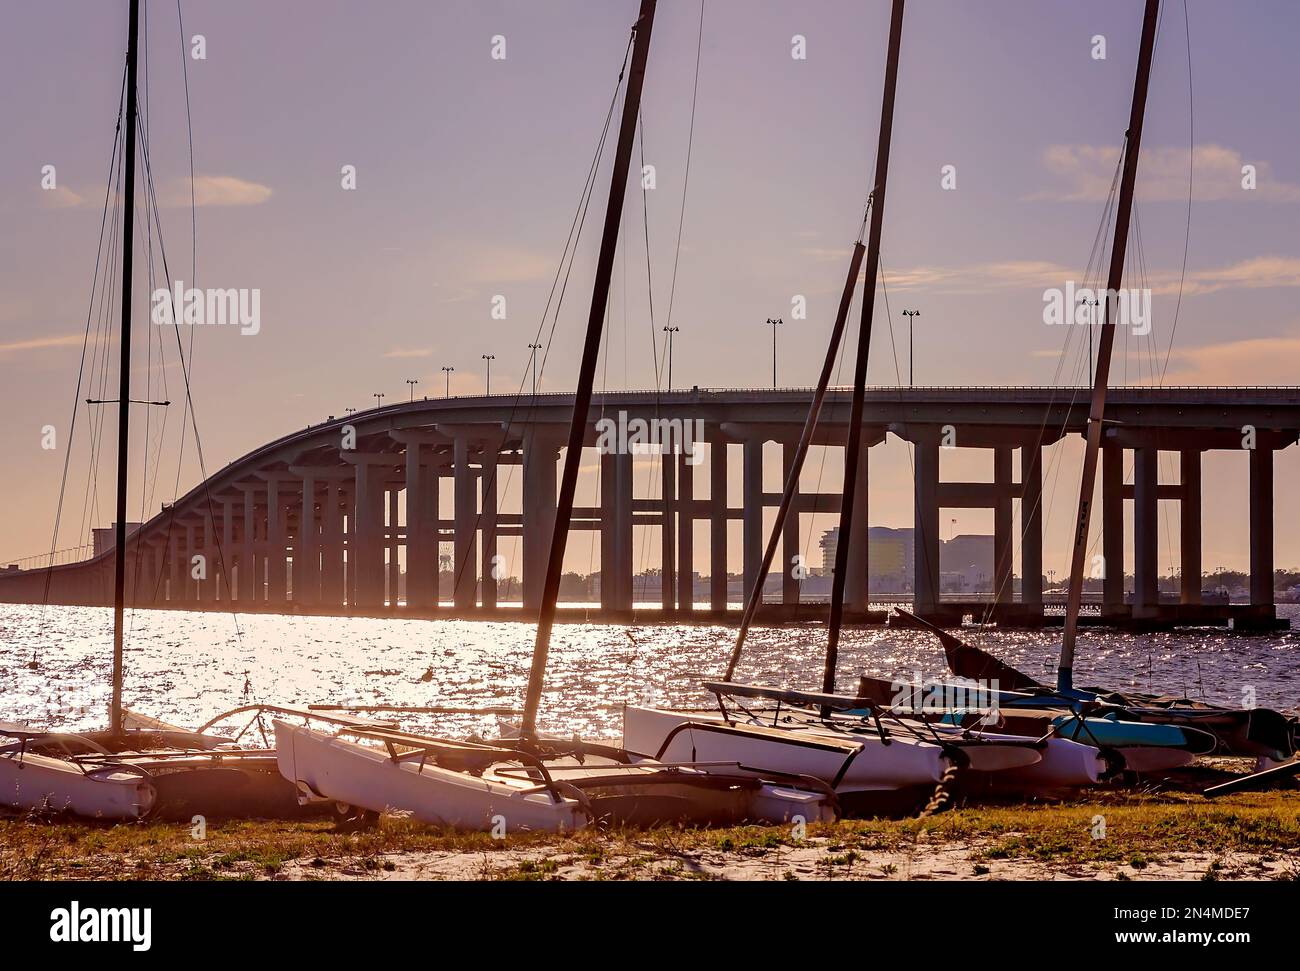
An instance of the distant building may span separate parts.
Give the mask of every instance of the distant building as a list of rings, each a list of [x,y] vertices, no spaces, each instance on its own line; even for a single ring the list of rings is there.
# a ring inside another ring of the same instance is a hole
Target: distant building
[[[942,589],[953,592],[988,592],[992,586],[994,571],[994,536],[984,534],[962,534],[940,544],[940,571]],[[913,529],[873,526],[868,528],[868,573],[871,590],[882,593],[907,592],[912,589],[915,545]],[[838,526],[823,532],[819,545],[822,552],[822,572],[827,575],[832,574],[838,543]]]
[[[944,586],[963,592],[990,592],[993,584],[995,551],[994,536],[985,534],[962,534],[940,544],[940,571],[943,576]]]

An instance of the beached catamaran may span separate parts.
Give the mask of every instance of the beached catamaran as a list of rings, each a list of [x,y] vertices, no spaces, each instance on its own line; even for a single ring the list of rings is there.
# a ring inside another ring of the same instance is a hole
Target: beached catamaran
[[[119,385],[117,402],[91,402],[95,404],[118,404],[112,686],[107,729],[73,733],[47,730],[12,722],[0,722],[0,736],[16,740],[0,747],[0,806],[18,810],[65,812],[102,819],[134,819],[149,815],[188,819],[193,812],[212,816],[293,815],[299,812],[294,790],[279,777],[274,750],[243,748],[226,736],[185,730],[127,710],[122,701],[125,596],[128,549],[126,522],[130,419],[131,397],[132,298],[138,119],[137,69],[139,48],[140,0],[129,0],[128,41],[113,163],[122,179]],[[152,188],[145,142],[145,182]],[[155,217],[156,207],[145,207]]]
[[[848,273],[820,376],[756,578],[748,596],[736,641],[723,678],[704,685],[719,701],[716,713],[634,707],[624,709],[624,745],[661,758],[738,759],[749,767],[813,775],[833,786],[848,809],[867,813],[910,808],[927,797],[935,785],[960,770],[1029,785],[1054,786],[1094,782],[1112,769],[1095,748],[1042,732],[1029,736],[981,727],[963,728],[906,717],[885,705],[865,704],[860,698],[835,695],[835,678],[846,591],[848,542],[837,549],[823,681],[819,693],[735,683],[734,678],[748,632],[761,601],[763,582],[771,567],[835,365],[857,279],[866,263],[840,514],[840,536],[854,535],[853,522],[865,512],[855,508],[861,439],[853,430],[861,427],[878,270],[905,0],[895,0],[892,9],[875,174],[860,234],[852,249]]]
[[[1213,738],[1218,751],[1276,761],[1294,755],[1299,727],[1295,718],[1267,708],[1230,709],[1197,702],[1172,694],[1157,695],[1074,687],[1074,667],[1092,503],[1105,420],[1105,407],[1115,334],[1118,297],[1122,283],[1148,90],[1159,18],[1159,0],[1146,0],[1130,119],[1123,143],[1123,163],[1107,284],[1105,307],[1092,390],[1070,570],[1066,612],[1056,686],[1045,685],[985,652],[901,610],[897,614],[907,625],[932,631],[940,638],[950,670],[961,678],[995,681],[1005,691],[996,699],[1024,723],[1033,723],[1093,739],[1101,744],[1177,748],[1193,752],[1204,748],[1206,735]],[[884,688],[879,679],[863,678],[861,694],[878,699]],[[1146,765],[1160,760],[1147,753]]]

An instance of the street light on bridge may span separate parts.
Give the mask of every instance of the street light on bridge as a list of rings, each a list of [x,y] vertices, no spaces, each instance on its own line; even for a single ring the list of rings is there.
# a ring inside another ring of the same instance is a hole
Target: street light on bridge
[[[375,397],[377,403],[376,408],[378,409],[382,407],[382,399],[386,396],[382,393],[375,393],[371,396]]]
[[[909,388],[914,386],[914,368],[913,345],[913,328],[914,318],[921,315],[919,311],[911,310],[902,310],[904,316],[908,317],[909,341],[909,349],[908,353],[909,361]]]
[[[446,376],[446,397],[450,398],[450,374],[456,369],[452,366],[443,366],[442,369]]]
[[[495,356],[490,354],[484,354],[480,356],[486,363],[486,394],[490,396],[490,374],[491,362],[495,360]]]
[[[767,323],[773,326],[773,388],[777,388],[777,326],[783,324],[783,318],[768,318]]]
[[[419,383],[418,379],[408,379],[404,382],[410,386],[410,399],[413,403],[415,390],[415,386]]]
[[[537,351],[541,349],[543,345],[539,343],[530,343],[529,346],[531,352],[530,357],[532,372],[532,393],[535,397],[537,393]]]
[[[681,330],[679,326],[665,326],[661,329],[667,334],[667,390],[672,391],[672,366],[673,344],[673,335]]]

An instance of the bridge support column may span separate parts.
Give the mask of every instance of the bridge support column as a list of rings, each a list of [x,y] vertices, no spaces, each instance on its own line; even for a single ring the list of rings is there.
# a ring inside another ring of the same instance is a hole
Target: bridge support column
[[[1124,613],[1125,598],[1124,499],[1123,493],[1124,467],[1124,448],[1116,443],[1105,443],[1102,447],[1102,497],[1103,615],[1112,616]],[[1085,567],[1085,577],[1092,576],[1091,563]]]
[[[382,528],[384,516],[382,479],[372,464],[358,456],[355,471],[355,487],[348,557],[349,586],[354,592],[352,603],[364,607],[375,607],[382,604],[384,591]]]
[[[994,504],[994,548],[993,603],[1000,605],[1010,604],[1015,600],[1012,586],[1012,569],[1015,545],[1012,487],[1012,449],[1008,446],[998,446],[993,449],[995,497]]]
[[[1180,601],[1185,604],[1199,604],[1201,600],[1202,561],[1201,452],[1197,449],[1183,449],[1180,454],[1181,499],[1180,504],[1180,560],[1181,564]]]
[[[342,607],[345,600],[345,546],[343,514],[344,499],[341,495],[341,483],[336,480],[330,480],[327,485],[325,500],[322,505],[321,543],[321,577],[320,586],[322,603],[335,608]]]
[[[144,598],[144,602],[153,602],[156,596],[161,601],[165,592],[167,601],[173,605],[180,605],[186,600],[184,579],[188,574],[184,567],[185,555],[185,537],[181,528],[172,523],[171,531],[169,564],[165,568],[162,559],[163,549],[157,549],[157,570],[154,569],[154,556],[150,556],[150,568],[147,573],[149,586]],[[161,579],[165,573],[168,581],[165,590],[156,580]]]
[[[399,553],[401,542],[401,532],[399,506],[400,490],[394,486],[386,486],[387,504],[387,529],[385,534],[387,555],[387,605],[393,608],[398,607],[401,597],[401,563]]]
[[[287,565],[286,558],[287,546],[285,514],[281,498],[279,477],[270,477],[267,482],[267,526],[266,547],[267,569],[267,601],[272,604],[281,605],[287,601]]]
[[[633,606],[632,576],[633,496],[633,466],[631,454],[612,452],[601,455],[601,603],[603,609],[611,611],[630,611]]]
[[[752,438],[744,441],[742,478],[743,498],[743,564],[744,594],[747,601],[754,588],[761,565],[765,537],[763,526],[763,439]]]
[[[1271,446],[1257,441],[1256,447],[1249,452],[1249,535],[1250,557],[1250,601],[1253,606],[1274,606],[1273,560],[1274,458]]]
[[[255,555],[256,531],[256,498],[253,486],[241,486],[243,497],[243,528],[240,560],[238,569],[239,577],[239,599],[245,607],[258,599],[257,566]]]
[[[231,575],[235,567],[238,554],[234,544],[234,501],[232,497],[222,498],[222,544],[223,554],[217,577],[219,599],[227,603],[235,598],[235,582],[237,578]]]
[[[1135,587],[1133,604],[1135,617],[1142,611],[1154,610],[1159,605],[1158,568],[1158,475],[1159,450],[1152,445],[1135,448],[1134,497],[1134,561]]]
[[[709,466],[710,470],[710,608],[717,611],[727,610],[728,605],[728,497],[727,493],[728,469],[728,444],[724,441],[715,441],[710,444]]]
[[[184,526],[185,534],[184,552],[179,565],[180,569],[179,577],[182,601],[193,604],[199,600],[196,582],[192,577],[192,558],[198,552],[197,535],[197,524],[189,523]]]
[[[677,609],[688,613],[694,611],[694,467],[691,455],[684,452],[678,456],[677,560]]]
[[[294,552],[293,569],[293,598],[296,603],[309,606],[319,603],[321,598],[320,526],[316,516],[316,481],[314,476],[304,475],[302,479],[298,537]]]
[[[798,489],[796,484],[795,498],[782,529],[782,544],[781,561],[777,566],[781,572],[781,599],[783,604],[789,606],[796,605],[800,602],[801,579],[802,573],[796,573],[796,565],[802,565],[802,560],[795,559],[801,555],[800,542],[800,519],[798,509]],[[797,443],[791,442],[782,442],[782,486],[783,490],[792,470]]]
[[[475,493],[475,475],[470,463],[469,443],[465,434],[457,434],[453,444],[454,541],[454,606],[459,611],[469,610],[476,606],[477,566],[477,540],[476,533],[477,503]]]
[[[407,441],[405,454],[406,518],[406,603],[408,608],[423,609],[436,603],[437,550],[432,533],[436,531],[429,522],[429,493],[436,490],[437,476],[430,476],[423,464],[423,446],[420,442]]]
[[[675,465],[673,455],[666,449],[660,457],[661,477],[661,607],[664,612],[672,611],[675,598],[675,567],[674,516],[676,508],[675,494],[676,486]]]
[[[495,561],[498,550],[497,536],[498,484],[497,480],[498,456],[495,445],[485,443],[482,457],[480,477],[481,541],[481,603],[485,609],[496,608],[498,599],[498,582],[496,575],[497,565]]]
[[[927,430],[919,433],[914,442],[915,455],[914,510],[914,606],[918,615],[932,615],[936,613],[939,601],[939,578],[940,566],[938,486],[939,482],[939,447],[937,437]]]
[[[522,503],[523,573],[522,582],[525,609],[534,610],[540,608],[555,521],[557,496],[555,465],[559,454],[560,447],[531,430],[525,434],[523,450],[523,498]]]
[[[1042,448],[1038,439],[1032,439],[1021,446],[1020,469],[1022,487],[1021,516],[1022,545],[1021,550],[1021,604],[1041,613],[1043,603]]]
[[[849,540],[847,567],[845,583],[845,608],[851,611],[866,611],[869,600],[869,570],[868,551],[869,523],[869,446],[867,441],[862,441],[855,481],[853,523]]]

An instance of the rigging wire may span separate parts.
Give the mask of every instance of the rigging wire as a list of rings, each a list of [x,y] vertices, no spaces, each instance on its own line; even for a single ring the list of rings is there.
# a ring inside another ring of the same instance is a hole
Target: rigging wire
[[[126,70],[124,62],[119,98],[119,108],[110,158],[109,172],[106,181],[104,201],[101,210],[101,220],[96,250],[96,258],[86,319],[64,457],[51,540],[50,560],[45,572],[41,609],[38,622],[38,630],[43,630],[52,580],[55,552],[57,548],[71,460],[81,401],[81,393],[90,343],[90,326],[94,313],[96,292],[100,289],[100,269],[104,254],[105,228],[107,223],[114,182],[113,175],[120,152],[121,126],[123,115],[126,79]],[[34,645],[32,663],[36,665],[38,646]],[[84,502],[82,525],[84,529]]]

